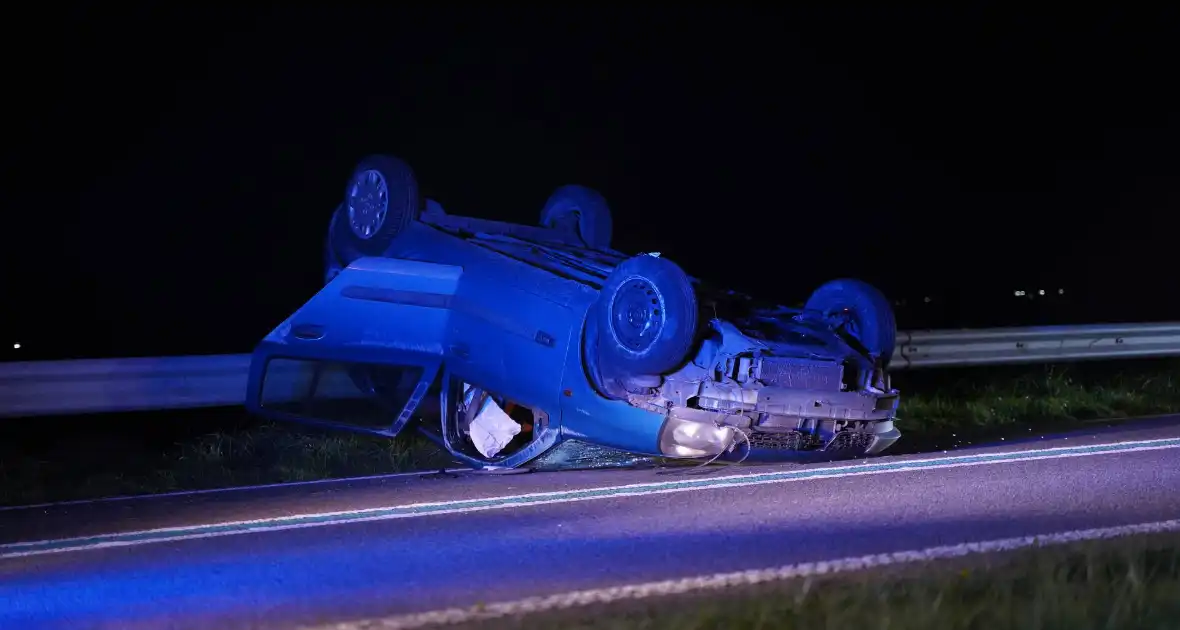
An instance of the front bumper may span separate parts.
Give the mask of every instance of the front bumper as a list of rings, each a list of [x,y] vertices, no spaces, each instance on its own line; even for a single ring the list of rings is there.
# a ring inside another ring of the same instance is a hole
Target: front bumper
[[[753,412],[777,417],[859,421],[882,421],[891,419],[896,412],[899,402],[898,391],[884,392],[865,391],[855,392],[839,392],[779,387],[767,387],[748,389],[719,384],[710,381],[702,384],[698,398],[700,408],[716,412],[737,413]]]

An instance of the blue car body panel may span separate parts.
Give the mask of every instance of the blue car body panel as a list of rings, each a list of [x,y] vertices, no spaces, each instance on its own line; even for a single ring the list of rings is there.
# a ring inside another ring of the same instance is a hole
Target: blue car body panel
[[[386,257],[357,259],[255,348],[247,400],[248,409],[265,416],[393,436],[404,429],[430,383],[441,373],[443,384],[455,379],[475,383],[488,390],[511,393],[512,400],[547,413],[549,420],[528,447],[491,463],[511,467],[535,457],[569,436],[626,451],[655,455],[663,416],[600,396],[587,380],[580,351],[584,320],[608,268],[609,255],[599,254],[600,263],[568,265],[564,258],[573,256],[561,247],[539,254],[536,245],[508,239],[465,239],[416,222]],[[424,379],[406,407],[386,427],[368,428],[281,411],[266,402],[267,368],[275,360],[289,357],[356,365],[398,364],[422,367]],[[464,454],[445,429],[439,437],[452,453],[476,466],[490,463]],[[450,407],[444,385],[442,409]]]
[[[891,425],[897,393],[870,387],[868,380],[875,367],[818,319],[789,309],[763,309],[739,321],[712,320],[711,333],[688,364],[643,396],[606,396],[599,389],[583,347],[591,310],[608,275],[627,256],[618,252],[577,247],[561,232],[525,227],[530,238],[514,236],[511,229],[493,233],[465,229],[460,219],[439,213],[434,223],[414,220],[393,242],[385,256],[358,259],[336,273],[319,292],[262,340],[254,351],[246,403],[253,412],[272,418],[393,436],[414,424],[456,458],[473,466],[515,467],[528,463],[568,441],[643,455],[666,456],[661,440],[673,422],[717,424],[716,418],[742,422],[765,443],[783,442],[785,431],[809,431],[823,443],[836,444],[839,432],[854,428],[864,439],[861,451],[885,448],[901,435]],[[454,413],[468,387],[499,393],[534,412],[528,443],[487,458],[466,443]],[[841,384],[842,365],[855,366],[859,385]],[[748,388],[749,374],[758,373],[766,384]],[[493,228],[509,224],[472,220],[473,224]],[[763,427],[749,425],[760,412],[766,419]],[[414,421],[437,414],[438,423]]]
[[[247,407],[255,412],[280,419],[351,428],[348,423],[300,415],[274,403],[290,401],[307,386],[320,362],[340,362],[351,365],[406,365],[421,368],[421,379],[406,407],[391,415],[388,425],[356,429],[394,437],[406,426],[415,407],[436,377],[443,362],[450,313],[446,306],[456,292],[462,271],[459,267],[392,259],[372,258],[358,260],[261,341],[254,351],[248,386]],[[348,396],[349,383],[334,382],[333,395]]]
[[[623,256],[572,248],[552,243],[540,244],[492,235],[461,240],[449,233],[424,224],[413,224],[405,237],[396,242],[389,255],[408,260],[445,261],[464,267],[464,275],[452,311],[451,344],[471,353],[448,354],[446,363],[449,374],[478,383],[490,390],[510,392],[516,401],[546,410],[560,430],[560,438],[576,437],[622,450],[655,455],[662,416],[602,397],[594,390],[585,373],[580,343],[587,314],[605,277]]]

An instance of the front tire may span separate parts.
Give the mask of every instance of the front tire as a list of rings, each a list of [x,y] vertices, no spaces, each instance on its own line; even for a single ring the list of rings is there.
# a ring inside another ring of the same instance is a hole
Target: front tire
[[[877,289],[868,283],[854,279],[837,279],[824,284],[815,291],[805,304],[805,309],[821,312],[826,317],[846,317],[848,324],[847,333],[861,344],[866,351],[884,367],[888,366],[896,346],[896,324],[894,312],[887,298]]]
[[[616,267],[608,277],[590,314],[596,318],[600,365],[604,373],[631,376],[664,374],[680,367],[687,359],[696,335],[698,307],[695,292],[688,277],[682,269],[670,260],[648,255],[640,255],[626,260]]]

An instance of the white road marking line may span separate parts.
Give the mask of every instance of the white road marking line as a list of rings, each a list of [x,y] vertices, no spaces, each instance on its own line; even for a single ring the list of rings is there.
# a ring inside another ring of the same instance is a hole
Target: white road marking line
[[[345,477],[265,484],[261,484],[192,490],[185,490],[148,494],[125,495],[33,504],[0,506],[0,512],[10,511],[44,509],[140,500],[151,500],[192,496],[224,494],[241,491],[274,490],[329,484],[344,484],[355,482],[375,481],[428,475],[440,473],[439,468],[426,470],[352,477]],[[471,472],[472,468],[450,468],[441,470],[447,473]]]
[[[859,464],[701,478],[678,478],[674,480],[503,496],[418,503],[343,511],[301,514],[261,519],[211,523],[56,539],[0,544],[0,559],[165,542],[176,542],[250,533],[257,533],[445,514],[455,514],[575,502],[782,483],[788,482],[946,469],[962,467],[1104,455],[1180,448],[1180,438],[1163,438],[1152,440],[994,453],[988,454],[864,463]]]
[[[227,493],[238,491],[270,490],[336,483],[342,484],[354,482],[401,478],[439,473],[437,469],[428,470],[361,476],[239,486],[193,490],[184,490],[160,493],[115,496],[33,504],[0,506],[0,512],[7,511],[42,509],[138,500],[150,500],[160,498],[194,496]],[[1080,421],[1084,424],[1110,422],[1131,422],[1176,417],[1176,414],[1155,414],[1130,418],[1105,418]],[[447,473],[471,472],[473,468],[444,468]],[[1048,437],[1068,439],[1071,435],[1067,433]],[[1002,446],[998,444],[975,445],[981,447]],[[930,453],[915,453],[919,456]],[[1089,435],[1078,435],[1083,438]],[[770,466],[775,464],[764,464]]]
[[[1038,546],[1048,546],[1137,535],[1175,532],[1180,531],[1180,520],[1165,521],[996,540],[790,565],[773,568],[707,575],[678,579],[564,593],[463,608],[452,608],[420,613],[309,626],[303,630],[409,630],[431,626],[478,622],[492,619],[553,611],[595,604],[608,604],[616,602],[758,584],[796,578],[848,572],[894,565],[949,559],[978,554],[1011,551]]]

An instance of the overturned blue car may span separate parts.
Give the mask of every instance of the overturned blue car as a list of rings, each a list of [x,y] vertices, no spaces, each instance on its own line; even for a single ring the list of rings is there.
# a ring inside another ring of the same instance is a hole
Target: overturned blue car
[[[414,173],[404,162],[389,156],[371,156],[359,162],[328,225],[324,287],[262,340],[253,353],[246,406],[267,417],[391,436],[413,429],[435,441],[459,462],[477,469],[575,465],[588,452],[703,461],[810,455],[839,458],[879,454],[900,438],[894,422],[899,396],[889,383],[888,362],[894,351],[896,328],[890,304],[878,290],[858,280],[838,279],[819,287],[799,310],[759,302],[750,297],[708,286],[656,252],[629,255],[611,249],[612,220],[606,201],[594,190],[574,185],[557,188],[542,210],[537,227],[450,215],[432,200],[420,200]]]

